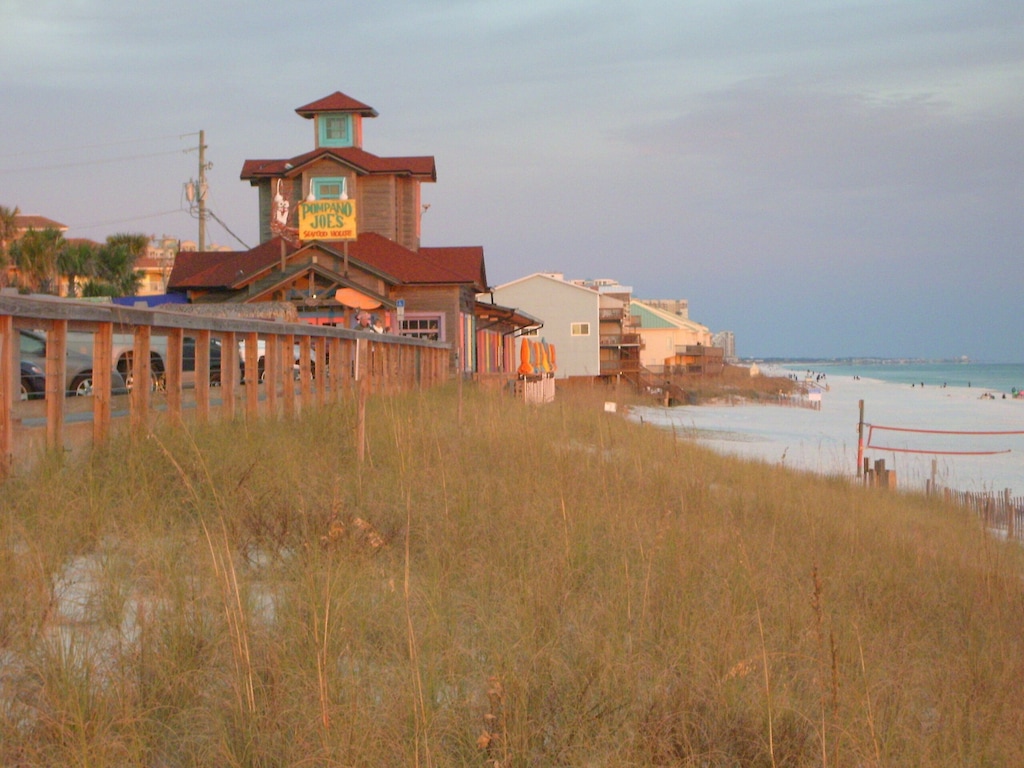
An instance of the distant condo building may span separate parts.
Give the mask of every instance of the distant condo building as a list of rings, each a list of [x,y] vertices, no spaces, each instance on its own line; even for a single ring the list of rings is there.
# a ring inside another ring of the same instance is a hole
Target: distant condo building
[[[647,306],[675,315],[685,320],[689,320],[688,305],[688,299],[642,299],[643,303]]]
[[[729,331],[719,331],[713,334],[713,345],[722,349],[726,362],[736,361],[735,344],[735,337],[733,332]]]

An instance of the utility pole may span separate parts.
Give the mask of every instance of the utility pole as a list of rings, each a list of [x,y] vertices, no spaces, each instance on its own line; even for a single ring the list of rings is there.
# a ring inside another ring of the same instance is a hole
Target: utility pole
[[[199,178],[197,194],[198,208],[198,251],[205,251],[206,204],[205,200],[207,189],[205,173],[207,169],[212,167],[212,164],[207,164],[205,160],[205,130],[199,130]]]

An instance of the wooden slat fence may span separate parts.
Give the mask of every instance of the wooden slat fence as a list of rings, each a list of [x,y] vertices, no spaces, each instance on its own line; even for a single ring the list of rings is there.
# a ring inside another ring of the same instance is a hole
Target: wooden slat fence
[[[986,528],[999,531],[1005,534],[1008,539],[1024,541],[1024,496],[1012,496],[1009,489],[999,492],[970,492],[947,488],[938,488],[944,499],[974,511],[982,520]]]
[[[325,405],[352,393],[389,393],[441,384],[449,379],[450,345],[417,339],[296,323],[220,317],[0,293],[0,477],[41,451],[107,441],[113,424],[121,422],[142,433],[160,419],[208,421],[212,418],[289,418],[305,408]],[[38,399],[21,400],[20,330],[46,332],[45,393]],[[73,346],[91,348],[94,392],[85,397],[65,397],[69,337]],[[115,340],[128,338],[130,348],[132,385],[128,392],[113,389]],[[211,343],[220,349],[220,371],[211,369]],[[251,362],[243,379],[241,358]],[[187,344],[195,359],[183,356]],[[264,366],[251,364],[263,356]],[[152,386],[138,386],[137,382],[152,382]]]

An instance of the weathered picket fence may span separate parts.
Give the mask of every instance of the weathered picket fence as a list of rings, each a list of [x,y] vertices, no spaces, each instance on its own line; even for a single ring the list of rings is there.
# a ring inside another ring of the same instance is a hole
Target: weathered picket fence
[[[946,488],[937,488],[943,498],[975,512],[982,520],[986,528],[1004,533],[1008,539],[1024,541],[1024,496],[1012,496],[1009,489],[999,492],[972,492]]]
[[[23,297],[0,292],[0,477],[43,450],[66,449],[86,443],[98,444],[107,440],[115,423],[124,422],[131,430],[145,431],[159,419],[180,419],[288,418],[305,408],[331,403],[349,393],[391,392],[440,384],[449,379],[450,346],[437,342],[299,323],[220,317],[37,297]],[[66,380],[69,337],[77,340],[86,337],[93,361],[91,395],[68,398]],[[45,391],[26,393],[20,345],[22,330],[45,334]],[[117,378],[116,341],[128,338],[130,370],[121,370],[133,386],[119,394],[111,382]],[[218,352],[219,366],[211,366],[211,348]],[[183,367],[183,350],[188,346],[193,355]],[[251,361],[246,376],[243,360]]]

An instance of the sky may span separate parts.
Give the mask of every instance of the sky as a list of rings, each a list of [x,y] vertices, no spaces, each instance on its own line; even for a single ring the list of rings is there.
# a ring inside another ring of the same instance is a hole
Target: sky
[[[364,123],[364,149],[379,156],[431,155],[436,160],[437,182],[423,186],[423,246],[484,246],[488,283],[495,286],[541,270],[581,279],[611,278],[632,287],[635,298],[688,299],[691,318],[716,331],[733,331],[740,357],[959,357],[988,362],[1024,362],[1024,4],[1017,0],[520,0],[381,0],[327,4],[299,0],[278,4],[233,0],[0,0],[0,203],[68,225],[66,236],[103,240],[112,233],[135,232],[198,240],[198,226],[185,198],[185,183],[198,177],[199,131],[204,131],[209,182],[207,243],[242,249],[258,244],[257,191],[239,177],[245,159],[289,158],[314,148],[313,125],[294,110],[338,90],[375,108],[380,116]]]

